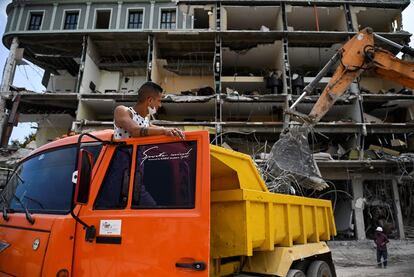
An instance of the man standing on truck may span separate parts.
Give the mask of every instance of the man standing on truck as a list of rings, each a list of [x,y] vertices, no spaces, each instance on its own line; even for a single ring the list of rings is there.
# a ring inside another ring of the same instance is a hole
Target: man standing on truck
[[[184,139],[184,134],[179,128],[166,128],[154,125],[150,123],[150,116],[154,115],[159,107],[161,107],[162,89],[160,86],[153,82],[146,82],[139,89],[137,102],[133,107],[128,107],[121,105],[116,107],[114,113],[114,138],[119,139],[135,137],[141,137],[157,135],[162,135],[175,136]]]
[[[161,105],[162,92],[163,90],[159,85],[153,82],[146,82],[138,89],[138,98],[136,103],[133,107],[128,107],[121,105],[116,107],[114,113],[114,139],[121,139],[135,137],[141,137],[159,135],[175,136],[184,139],[184,134],[179,128],[166,128],[154,125],[150,123],[150,116],[153,116]],[[140,185],[139,202],[140,204],[146,206],[155,206],[156,202],[147,190],[144,185]],[[125,166],[125,163],[120,162],[117,166]],[[124,170],[120,170],[120,172],[124,172]]]
[[[385,269],[387,266],[387,260],[388,256],[387,249],[387,245],[386,245],[389,241],[387,237],[384,233],[382,227],[377,227],[375,233],[375,238],[374,240],[376,245],[377,251],[377,265],[380,269],[381,268],[383,264]],[[381,258],[383,258],[383,262],[382,264],[381,262]]]

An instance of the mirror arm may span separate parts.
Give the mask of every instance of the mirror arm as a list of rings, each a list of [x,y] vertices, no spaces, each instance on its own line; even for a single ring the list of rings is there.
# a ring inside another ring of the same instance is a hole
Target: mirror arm
[[[80,223],[86,230],[85,240],[91,243],[96,236],[96,228],[92,225],[90,225],[90,226],[83,221],[74,213],[74,209],[71,209],[70,213],[73,218],[74,218],[76,222]]]
[[[85,240],[91,243],[96,236],[96,228],[92,225],[90,225],[90,226],[83,221],[76,215],[75,216],[74,210],[75,206],[73,200],[75,193],[75,187],[74,185],[72,192],[72,198],[71,196],[72,202],[70,212],[71,216],[73,217],[75,221],[79,223],[86,229]],[[108,141],[104,141],[88,133],[84,133],[79,136],[77,144],[76,156],[75,163],[75,167],[74,171],[77,171],[78,169],[79,152],[80,152],[82,138],[85,136],[88,136],[98,141],[105,143],[112,143]]]

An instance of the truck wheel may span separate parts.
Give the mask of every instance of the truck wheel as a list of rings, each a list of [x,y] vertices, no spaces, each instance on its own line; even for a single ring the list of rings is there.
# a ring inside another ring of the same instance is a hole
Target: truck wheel
[[[330,268],[328,264],[326,262],[322,261],[315,261],[311,263],[308,269],[307,274],[308,277],[332,277],[332,273]]]
[[[286,276],[287,277],[306,277],[306,275],[300,270],[296,269],[293,269],[289,270]]]

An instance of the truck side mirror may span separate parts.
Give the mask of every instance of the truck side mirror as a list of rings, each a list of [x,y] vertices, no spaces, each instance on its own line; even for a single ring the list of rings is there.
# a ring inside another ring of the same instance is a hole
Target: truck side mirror
[[[85,205],[88,201],[91,182],[93,154],[82,148],[79,153],[78,166],[77,170],[78,174],[75,190],[74,201],[75,204]]]

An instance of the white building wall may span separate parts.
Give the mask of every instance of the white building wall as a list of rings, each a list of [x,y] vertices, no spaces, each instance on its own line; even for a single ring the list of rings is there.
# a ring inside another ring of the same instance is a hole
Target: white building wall
[[[98,86],[97,84],[97,90],[100,92],[106,92],[113,91],[118,92],[120,84],[121,74],[121,72],[113,72],[104,70],[100,70],[100,82]]]
[[[59,71],[60,75],[51,75],[47,86],[47,91],[56,92],[75,92],[76,88],[76,85],[77,77],[70,74],[65,70],[61,70],[62,71]]]
[[[121,78],[120,91],[122,93],[136,93],[141,86],[143,84],[147,81],[146,78],[146,76],[131,76],[125,75]]]

